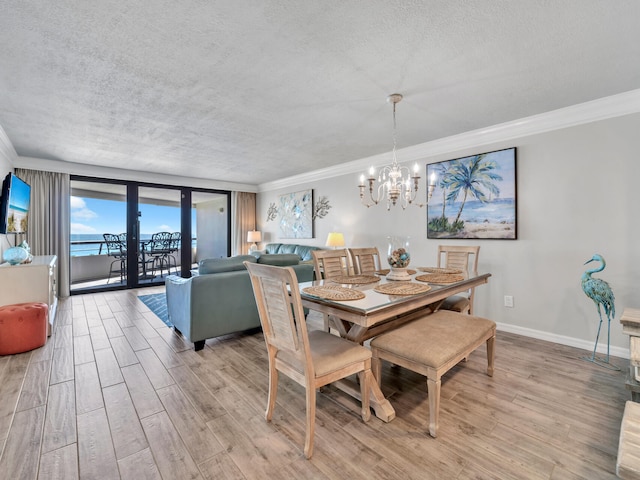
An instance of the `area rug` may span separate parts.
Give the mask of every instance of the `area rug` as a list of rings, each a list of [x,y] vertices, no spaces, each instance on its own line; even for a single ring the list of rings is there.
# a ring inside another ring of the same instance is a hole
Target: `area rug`
[[[170,327],[172,326],[168,319],[168,314],[166,302],[166,297],[165,293],[161,293],[157,294],[141,295],[137,297],[157,316],[167,325]]]

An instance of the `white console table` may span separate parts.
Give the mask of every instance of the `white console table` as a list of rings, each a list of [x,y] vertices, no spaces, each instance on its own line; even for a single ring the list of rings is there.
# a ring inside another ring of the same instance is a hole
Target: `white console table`
[[[11,304],[31,302],[41,302],[48,305],[48,328],[47,334],[51,335],[57,307],[57,256],[53,255],[46,256],[34,256],[32,262],[27,264],[11,265],[7,263],[0,264],[0,306]]]

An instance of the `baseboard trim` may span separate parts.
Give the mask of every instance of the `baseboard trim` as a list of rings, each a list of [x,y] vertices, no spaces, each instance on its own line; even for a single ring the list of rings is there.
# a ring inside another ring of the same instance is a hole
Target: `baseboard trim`
[[[571,337],[554,334],[547,332],[501,323],[496,323],[497,330],[529,337],[578,348],[583,349],[590,353],[593,351],[594,343],[588,341]],[[616,357],[630,359],[630,350],[620,347],[610,346],[610,355]],[[606,354],[606,344],[599,343],[596,352],[602,354]]]

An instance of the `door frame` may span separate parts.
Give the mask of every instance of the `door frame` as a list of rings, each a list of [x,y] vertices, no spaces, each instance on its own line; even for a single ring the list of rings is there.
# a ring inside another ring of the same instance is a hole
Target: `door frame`
[[[140,248],[140,236],[138,219],[139,205],[139,187],[179,190],[180,194],[180,226],[182,239],[189,239],[181,242],[180,251],[180,276],[184,278],[191,278],[192,250],[191,244],[192,234],[191,210],[192,206],[192,192],[199,192],[226,195],[227,201],[226,215],[227,219],[227,256],[231,255],[231,191],[178,185],[161,184],[131,180],[125,180],[77,175],[71,175],[69,180],[97,183],[118,184],[126,187],[126,217],[127,250],[128,254],[127,263],[127,280],[125,285],[107,285],[87,288],[71,291],[70,295],[150,287],[164,284],[164,280],[140,283],[138,275],[138,256]]]

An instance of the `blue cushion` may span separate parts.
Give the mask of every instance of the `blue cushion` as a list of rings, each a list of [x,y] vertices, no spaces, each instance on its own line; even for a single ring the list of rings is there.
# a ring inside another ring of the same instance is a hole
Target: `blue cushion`
[[[258,259],[258,263],[271,265],[278,266],[285,266],[296,265],[300,262],[300,257],[296,254],[262,254]]]
[[[301,261],[312,261],[313,259],[311,251],[320,249],[319,247],[307,245],[292,244],[272,243],[267,243],[264,248],[265,253],[270,254],[295,253],[301,258]]]
[[[265,247],[265,253],[269,254],[273,254],[278,253],[278,250],[282,244],[280,243],[268,243]]]
[[[257,261],[256,257],[249,255],[241,255],[239,256],[224,258],[214,258],[201,260],[199,263],[199,267],[198,271],[200,275],[206,274],[219,273],[246,269],[242,262],[247,261],[251,263],[256,263]]]
[[[295,248],[296,250],[297,245],[293,244],[281,244],[279,248],[277,253],[282,254],[291,254],[295,253]]]
[[[310,253],[314,250],[319,250],[319,248],[314,246],[301,245],[297,245],[295,251],[295,253],[302,259],[300,260],[306,261],[313,260],[312,253]]]

